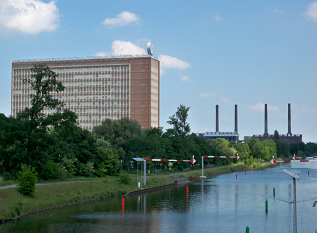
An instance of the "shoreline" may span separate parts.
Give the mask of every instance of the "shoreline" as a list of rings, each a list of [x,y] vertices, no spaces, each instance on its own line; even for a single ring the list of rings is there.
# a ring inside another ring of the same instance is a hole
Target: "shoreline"
[[[130,191],[125,192],[125,194],[120,194],[121,190],[117,190],[117,194],[113,193],[109,195],[105,195],[94,198],[87,198],[84,196],[82,200],[76,201],[71,201],[67,203],[62,203],[58,205],[54,205],[46,207],[39,208],[19,213],[18,215],[10,218],[0,218],[0,225],[10,221],[15,220],[22,217],[30,214],[39,212],[43,211],[47,211],[55,209],[69,206],[76,205],[88,202],[96,201],[108,198],[117,197],[121,196],[124,197],[128,197],[148,192],[152,192],[161,189],[169,188],[175,186],[182,185],[199,180],[201,170],[193,170],[195,171],[190,171],[179,174],[167,175],[166,178],[175,180],[182,177],[188,178],[188,181],[182,182],[176,182],[170,183],[170,181],[163,181],[164,184],[156,185],[149,187],[135,190],[135,188],[129,187]],[[235,172],[240,172],[246,170],[252,170],[248,166],[240,164],[231,165],[215,167],[204,169],[204,173],[208,178],[212,178],[219,175],[232,173]],[[46,187],[51,186],[63,185],[63,183],[55,183],[48,185],[41,185],[41,187]],[[262,164],[256,168],[265,168],[270,167],[271,164]],[[17,203],[13,203],[11,207],[16,209]],[[78,182],[79,183],[93,183],[93,181],[88,182]],[[8,190],[10,189],[2,189],[0,192],[0,198],[1,196],[1,191]],[[155,179],[155,176],[150,177]],[[173,175],[173,178],[169,177]],[[70,184],[68,182],[64,184]],[[99,195],[96,192],[95,195]],[[75,183],[72,182],[72,184],[77,184]],[[28,197],[24,197],[27,199]]]

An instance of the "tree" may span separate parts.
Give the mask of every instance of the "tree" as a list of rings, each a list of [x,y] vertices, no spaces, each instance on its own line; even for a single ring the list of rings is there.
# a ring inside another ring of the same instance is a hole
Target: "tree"
[[[181,104],[177,109],[176,113],[172,116],[168,118],[171,120],[167,121],[168,124],[172,126],[175,133],[177,135],[187,136],[190,132],[190,126],[188,122],[187,123],[188,113],[190,107],[187,107]]]
[[[62,111],[63,103],[53,97],[53,92],[57,93],[64,90],[64,86],[55,78],[58,76],[45,65],[35,65],[31,70],[31,77],[23,81],[30,84],[34,92],[30,94],[32,107],[26,108],[21,112],[17,113],[17,119],[7,119],[5,126],[4,138],[5,148],[1,152],[5,161],[3,161],[6,171],[10,171],[17,172],[18,164],[25,164],[30,165],[40,172],[50,158],[49,148],[53,147],[54,141],[52,137],[48,132],[49,128],[53,127],[57,128],[76,123],[76,114],[67,110]],[[51,114],[44,114],[43,110],[48,109],[55,111]]]
[[[273,139],[275,143],[278,143],[279,141],[279,133],[276,129],[274,132],[274,136]]]
[[[262,143],[264,146],[265,153],[263,158],[261,159],[264,159],[266,161],[270,161],[273,157],[273,155],[276,159],[276,142],[275,144],[274,140],[268,139],[270,140],[264,140]]]
[[[126,146],[129,139],[136,137],[141,137],[142,135],[141,125],[135,120],[127,118],[122,118],[118,120],[113,120],[107,119],[101,123],[102,124],[93,128],[93,135],[96,137],[102,137],[110,143],[118,152],[119,156],[121,160],[125,160],[125,157],[128,151]]]
[[[277,144],[277,156],[281,158],[285,158],[289,157],[290,153],[289,154],[290,148],[290,147],[289,143],[285,142],[281,142]]]
[[[76,114],[66,109],[62,113],[62,108],[64,105],[64,103],[53,97],[53,93],[58,93],[64,91],[65,87],[63,86],[61,82],[57,81],[57,74],[53,71],[46,65],[35,65],[31,70],[31,79],[24,79],[24,83],[30,83],[31,86],[35,93],[36,94],[30,94],[32,104],[30,108],[25,108],[25,110],[17,114],[17,119],[26,120],[30,120],[30,129],[34,131],[34,130],[38,129],[43,130],[47,130],[47,127],[57,127],[63,124],[70,123],[75,123],[77,118]],[[54,110],[54,114],[46,114],[42,111],[45,109],[49,109]]]

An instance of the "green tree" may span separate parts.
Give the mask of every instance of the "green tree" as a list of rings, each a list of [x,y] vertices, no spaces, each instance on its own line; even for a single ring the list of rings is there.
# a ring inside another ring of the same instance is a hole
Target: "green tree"
[[[290,156],[289,150],[290,152],[290,147],[289,143],[285,142],[281,142],[277,144],[277,156],[281,158],[286,158]]]
[[[118,152],[120,160],[126,160],[125,157],[128,151],[126,146],[129,139],[136,137],[141,137],[142,135],[141,125],[135,120],[127,118],[122,118],[118,120],[113,120],[107,119],[100,125],[93,128],[93,135],[96,137],[102,137],[110,143],[112,147],[114,147]]]
[[[190,107],[187,107],[183,105],[180,105],[177,109],[176,113],[173,116],[169,117],[169,121],[167,121],[168,124],[172,126],[175,133],[175,134],[179,135],[186,136],[190,133],[190,126],[188,122],[187,123],[188,114]]]
[[[274,132],[274,135],[273,139],[275,143],[279,142],[279,133],[276,129]]]
[[[121,166],[119,158],[117,151],[113,148],[111,148],[111,144],[102,137],[96,140],[96,142],[97,147],[100,151],[100,152],[103,157],[103,162],[99,164],[99,165],[95,172],[98,176],[109,175],[115,175],[119,174],[120,168]]]
[[[30,120],[30,129],[34,131],[37,130],[42,130],[46,131],[48,127],[56,127],[66,123],[75,123],[77,118],[76,114],[70,111],[66,110],[62,112],[62,108],[64,105],[64,103],[53,97],[53,93],[58,93],[64,91],[65,87],[63,86],[61,82],[57,81],[57,74],[53,71],[46,65],[35,65],[31,70],[31,75],[30,79],[24,79],[24,83],[29,83],[35,94],[30,94],[31,102],[31,108],[26,107],[24,111],[17,113],[17,118],[23,120]],[[53,110],[54,114],[46,114],[42,111],[46,109]]]
[[[261,143],[264,145],[264,155],[262,159],[266,161],[270,161],[273,157],[274,155],[275,159],[277,157],[276,154],[277,156],[276,149],[276,144],[273,140],[269,139],[270,140],[265,140]]]
[[[35,190],[35,184],[38,180],[37,177],[37,173],[33,167],[23,164],[21,164],[21,168],[17,175],[19,187],[19,192],[26,195],[33,195],[33,194]]]
[[[22,164],[32,165],[37,171],[41,171],[50,158],[49,148],[51,148],[54,144],[54,140],[48,132],[48,129],[53,127],[57,128],[76,123],[76,114],[67,110],[62,111],[63,103],[53,97],[53,93],[57,93],[64,90],[62,83],[57,81],[57,76],[54,72],[50,70],[48,66],[42,65],[35,65],[31,70],[31,76],[29,79],[25,79],[24,82],[29,83],[34,91],[30,95],[32,104],[30,108],[26,108],[21,112],[17,113],[17,119],[8,119],[4,127],[6,128],[4,136],[4,142],[6,145],[0,153],[3,155],[4,161],[4,166],[6,170],[16,172],[19,164],[24,163]],[[51,114],[44,114],[46,108],[55,112]]]

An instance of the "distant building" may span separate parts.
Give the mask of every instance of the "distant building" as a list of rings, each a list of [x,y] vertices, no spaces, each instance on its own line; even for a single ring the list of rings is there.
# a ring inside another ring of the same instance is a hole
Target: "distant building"
[[[239,141],[239,134],[236,132],[208,132],[204,133],[199,133],[196,135],[200,137],[201,138],[207,139],[205,140],[212,139],[223,138],[229,141]]]
[[[53,93],[54,98],[61,100],[67,105],[64,107],[74,112],[78,115],[78,123],[82,128],[90,130],[95,126],[99,125],[106,119],[112,119],[112,120],[129,117],[138,121],[143,129],[151,127],[159,127],[160,62],[157,58],[150,55],[142,55],[138,56],[113,56],[82,58],[63,59],[15,60],[12,63],[11,97],[11,115],[14,116],[19,112],[32,105],[29,96],[32,92],[30,85],[23,83],[23,79],[29,79],[31,74],[30,70],[34,65],[45,64],[58,74],[58,81],[62,82],[65,87],[65,91],[61,93]],[[54,112],[54,109],[45,109],[43,113],[48,114]]]
[[[249,140],[253,137],[251,136],[244,136],[244,141],[251,141]]]
[[[289,102],[288,107],[288,133],[286,134],[280,134],[279,136],[279,140],[282,142],[292,143],[297,142],[302,142],[302,134],[292,134],[291,129],[291,105]],[[268,119],[267,108],[267,104],[265,104],[265,131],[263,135],[253,135],[253,138],[257,138],[261,141],[263,141],[269,139],[274,139],[274,135],[269,134],[268,131]]]
[[[235,117],[234,132],[219,132],[219,107],[220,106],[216,105],[216,132],[197,133],[195,134],[201,138],[204,138],[205,140],[212,139],[223,138],[229,141],[239,141],[238,126],[238,118],[237,105],[235,105]]]

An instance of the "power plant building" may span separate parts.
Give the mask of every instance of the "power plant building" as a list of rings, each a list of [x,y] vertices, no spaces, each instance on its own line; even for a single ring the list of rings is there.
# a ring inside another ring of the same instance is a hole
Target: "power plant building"
[[[288,133],[286,134],[280,134],[279,136],[279,140],[282,142],[292,143],[297,142],[302,142],[302,134],[292,134],[291,129],[291,105],[289,102],[288,107]],[[262,135],[253,135],[253,138],[257,138],[261,141],[263,141],[269,139],[274,139],[274,135],[269,134],[268,131],[268,117],[267,104],[265,104],[264,115],[264,134]]]
[[[225,139],[229,141],[239,141],[238,126],[238,112],[237,105],[235,105],[235,117],[234,132],[219,132],[219,107],[220,106],[216,105],[216,132],[197,133],[196,135],[207,140],[210,139],[224,138]]]
[[[24,83],[22,79],[29,79],[31,74],[31,68],[35,65],[41,64],[49,66],[58,76],[57,81],[62,82],[65,87],[64,92],[56,93],[52,93],[53,96],[66,104],[64,107],[76,113],[78,117],[78,123],[83,129],[92,130],[93,127],[99,125],[106,119],[110,119],[114,120],[126,117],[137,120],[141,125],[142,129],[153,127],[159,127],[160,71],[160,62],[156,57],[149,55],[141,55],[137,56],[112,56],[81,58],[64,59],[14,60],[12,63],[11,98],[11,116],[15,117],[17,113],[31,106],[30,94],[34,93],[29,84]],[[44,109],[45,114],[53,113],[55,109]]]

